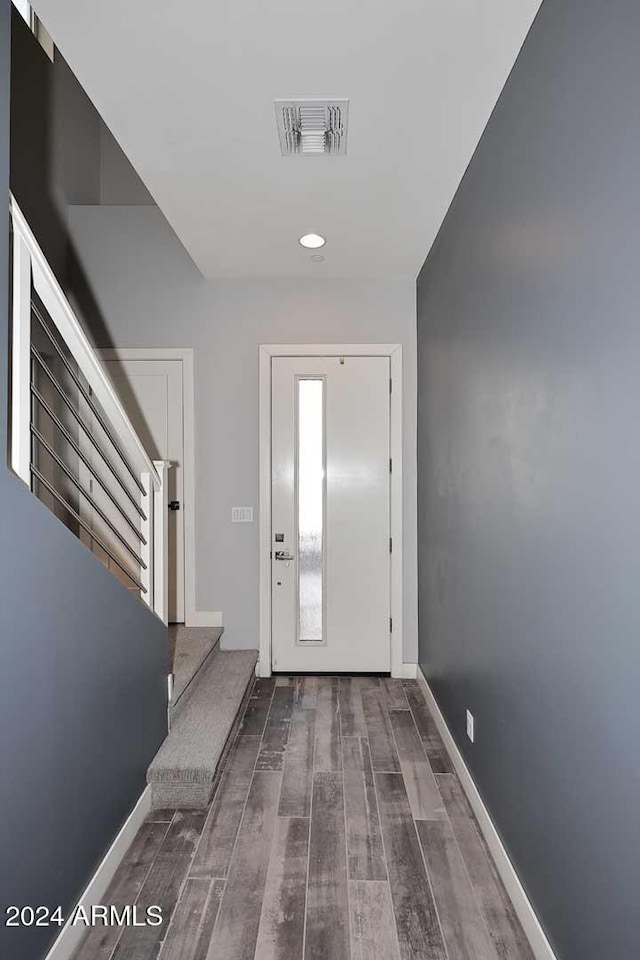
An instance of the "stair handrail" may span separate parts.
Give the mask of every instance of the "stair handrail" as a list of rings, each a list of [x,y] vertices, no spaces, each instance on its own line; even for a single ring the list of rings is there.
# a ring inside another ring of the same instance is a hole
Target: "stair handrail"
[[[10,212],[13,235],[12,250],[13,259],[12,268],[11,424],[10,460],[13,471],[31,488],[34,471],[32,460],[32,356],[39,356],[32,343],[32,290],[36,293],[50,319],[112,430],[111,443],[127,468],[143,498],[146,508],[141,514],[141,531],[144,535],[141,553],[141,590],[144,601],[166,622],[167,618],[168,569],[167,528],[167,478],[168,462],[151,460],[104,368],[102,360],[87,336],[31,229],[14,196],[10,193]]]

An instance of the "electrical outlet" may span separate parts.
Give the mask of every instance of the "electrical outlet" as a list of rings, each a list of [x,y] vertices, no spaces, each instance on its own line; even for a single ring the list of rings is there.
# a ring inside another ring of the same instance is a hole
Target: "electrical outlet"
[[[253,522],[253,507],[231,507],[231,521],[235,523],[238,522],[246,522],[250,523]]]
[[[466,712],[466,729],[467,735],[471,742],[474,742],[474,738],[475,732],[474,728],[475,726],[475,722],[474,717],[468,709]]]

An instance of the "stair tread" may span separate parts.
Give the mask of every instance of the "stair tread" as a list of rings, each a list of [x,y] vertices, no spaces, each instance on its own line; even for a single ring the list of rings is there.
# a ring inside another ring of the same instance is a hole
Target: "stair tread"
[[[249,683],[254,676],[257,651],[217,651],[198,679],[197,685],[148,769],[147,778],[148,783],[207,783],[213,778]]]
[[[200,670],[207,662],[212,652],[217,646],[223,631],[223,627],[207,630],[199,628],[192,629],[186,628],[178,628],[173,656],[172,671],[174,675],[173,696],[173,704],[174,708],[181,697],[186,691]]]

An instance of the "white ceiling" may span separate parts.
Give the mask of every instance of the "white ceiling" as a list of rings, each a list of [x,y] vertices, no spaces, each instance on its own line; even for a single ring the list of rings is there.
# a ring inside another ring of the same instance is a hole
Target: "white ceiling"
[[[355,277],[415,276],[424,260],[538,8],[541,0],[196,0],[180,4],[158,0],[33,0],[34,8],[203,274],[208,277],[330,276]],[[273,108],[273,98],[350,98],[347,157],[282,158],[280,153]],[[325,263],[313,263],[296,238],[311,231],[326,235]]]

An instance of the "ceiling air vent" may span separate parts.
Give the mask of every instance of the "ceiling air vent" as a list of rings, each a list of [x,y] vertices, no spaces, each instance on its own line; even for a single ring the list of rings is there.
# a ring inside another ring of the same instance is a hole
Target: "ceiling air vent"
[[[348,100],[274,100],[282,156],[295,156],[346,155],[348,108]]]

